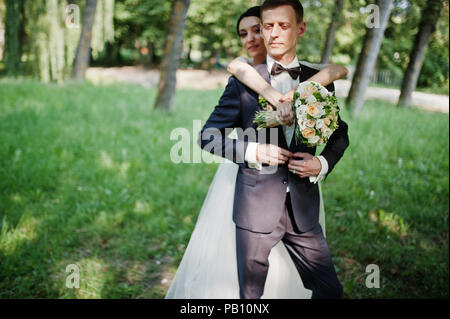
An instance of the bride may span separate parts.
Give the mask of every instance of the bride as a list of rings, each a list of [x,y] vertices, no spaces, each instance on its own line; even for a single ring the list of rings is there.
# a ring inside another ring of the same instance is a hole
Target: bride
[[[223,158],[214,177],[202,206],[198,219],[181,262],[165,298],[188,299],[239,299],[239,289],[236,254],[235,225],[232,220],[234,193],[238,165]],[[288,99],[292,100],[293,90],[284,96],[269,85],[252,67],[266,61],[266,51],[263,40],[260,34],[260,7],[252,7],[240,16],[237,22],[237,31],[243,45],[253,60],[249,61],[244,58],[237,58],[228,66],[228,71],[236,77],[243,83],[267,99],[275,108]],[[312,292],[304,287],[300,276],[281,240],[271,251],[269,258],[270,264],[262,298],[269,299],[307,299],[311,297]],[[322,70],[309,79],[325,85],[346,76],[347,71],[344,67],[337,65],[314,65],[304,62],[299,63]],[[325,219],[323,201],[319,182],[320,206],[319,222],[325,235]]]

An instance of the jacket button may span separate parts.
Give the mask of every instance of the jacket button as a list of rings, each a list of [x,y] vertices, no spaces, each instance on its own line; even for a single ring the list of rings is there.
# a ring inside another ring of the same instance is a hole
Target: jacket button
[[[285,178],[284,180],[283,178],[282,183],[286,185],[287,184],[287,180]]]

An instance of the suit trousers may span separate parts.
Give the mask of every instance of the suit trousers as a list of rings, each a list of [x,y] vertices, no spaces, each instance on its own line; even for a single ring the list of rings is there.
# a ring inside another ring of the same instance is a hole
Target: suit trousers
[[[237,259],[240,294],[240,299],[258,299],[263,295],[269,264],[268,260],[271,249],[281,240],[287,249],[299,273],[305,288],[312,290],[312,299],[338,299],[342,297],[343,289],[337,277],[323,232],[319,223],[310,230],[305,232],[300,232],[296,226],[293,215],[289,191],[286,198],[285,210],[281,217],[275,230],[268,234],[253,232],[236,226]]]

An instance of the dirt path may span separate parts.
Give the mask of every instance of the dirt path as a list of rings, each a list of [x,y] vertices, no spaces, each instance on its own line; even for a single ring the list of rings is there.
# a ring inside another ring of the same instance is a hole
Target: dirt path
[[[141,67],[116,67],[112,68],[89,68],[87,72],[87,78],[95,83],[102,83],[123,82],[139,84],[145,87],[151,87],[156,86],[159,80],[159,72],[156,70],[148,70]],[[223,70],[206,71],[202,70],[177,70],[177,88],[187,88],[201,90],[221,88],[225,87],[229,74]],[[418,92],[414,92],[413,95],[412,105],[422,109],[445,113],[449,114],[449,97],[445,95],[441,95]],[[379,88],[370,86],[366,93],[366,98],[371,99],[376,98],[396,103],[400,94],[398,89]],[[340,80],[336,82],[336,92],[338,97],[346,97],[351,86],[351,82],[346,80]]]

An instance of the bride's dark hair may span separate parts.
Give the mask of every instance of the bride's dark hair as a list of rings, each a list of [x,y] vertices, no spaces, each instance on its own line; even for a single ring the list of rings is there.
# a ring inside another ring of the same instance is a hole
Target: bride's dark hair
[[[261,7],[259,6],[255,6],[250,8],[240,16],[237,22],[236,29],[237,27],[237,33],[239,36],[239,25],[242,19],[246,17],[251,17],[253,16],[258,18],[261,19]]]

